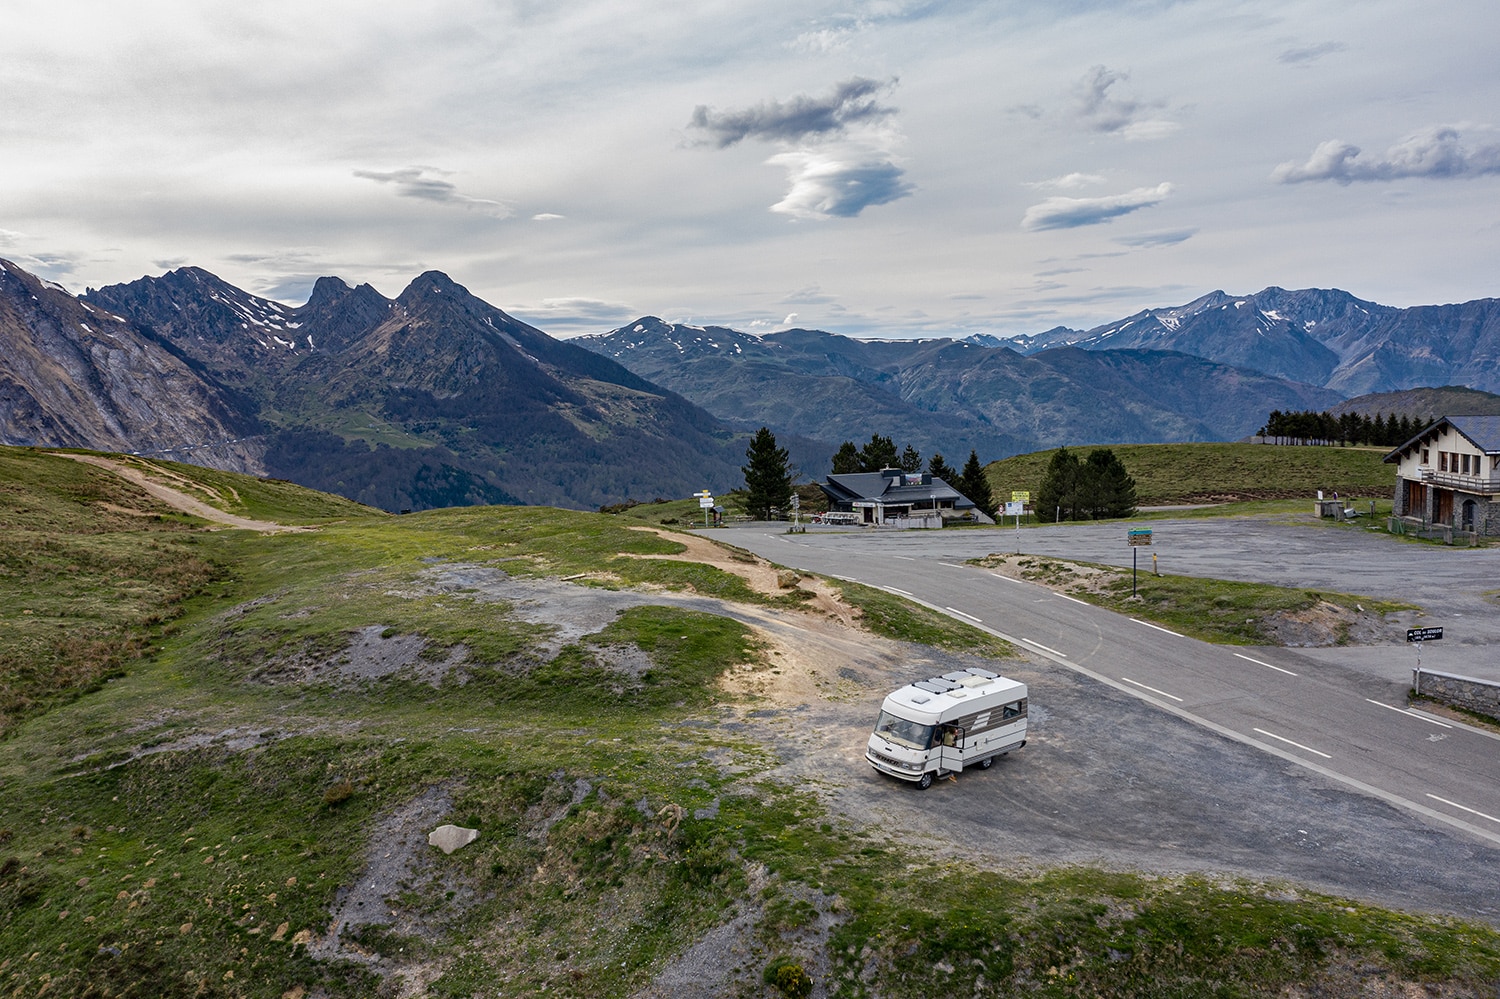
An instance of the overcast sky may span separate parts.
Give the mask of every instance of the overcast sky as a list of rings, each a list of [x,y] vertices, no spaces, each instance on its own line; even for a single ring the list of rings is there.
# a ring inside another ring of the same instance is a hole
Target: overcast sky
[[[763,332],[794,324],[860,336],[1014,334],[1092,325],[1221,289],[1336,287],[1387,305],[1438,304],[1500,294],[1500,5],[1491,0],[952,0],[650,3],[643,0],[431,0],[411,3],[4,0],[0,48],[0,255],[77,291],[193,263],[255,293],[300,305],[316,277],[330,273],[394,296],[422,270],[438,269],[518,318],[560,336],[607,330],[642,315]]]

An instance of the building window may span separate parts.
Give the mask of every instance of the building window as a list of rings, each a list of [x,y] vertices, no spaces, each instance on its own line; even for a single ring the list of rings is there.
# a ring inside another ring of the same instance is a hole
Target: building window
[[[1429,449],[1423,448],[1421,451],[1421,465],[1430,465]]]
[[[1448,453],[1445,451],[1439,451],[1439,471],[1448,472]]]

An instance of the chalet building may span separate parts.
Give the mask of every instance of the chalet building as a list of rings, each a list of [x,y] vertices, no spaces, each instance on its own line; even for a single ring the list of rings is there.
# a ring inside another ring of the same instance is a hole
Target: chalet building
[[[1436,421],[1404,444],[1387,454],[1383,461],[1398,465],[1393,513],[1396,518],[1489,536],[1500,536],[1500,416],[1449,416]]]
[[[879,472],[828,475],[820,487],[827,497],[831,513],[851,513],[861,524],[939,527],[944,519],[966,519],[989,523],[994,522],[971,501],[941,479],[935,479],[928,473],[907,473],[900,469],[885,469]]]

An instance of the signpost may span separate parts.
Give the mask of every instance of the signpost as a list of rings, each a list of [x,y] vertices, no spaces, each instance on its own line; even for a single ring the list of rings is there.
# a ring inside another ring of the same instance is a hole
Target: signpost
[[[715,504],[715,499],[710,490],[705,489],[693,494],[699,501],[700,508],[704,510],[705,522],[705,527],[709,527],[709,519],[711,510]]]
[[[1026,504],[1030,502],[1030,492],[1025,490],[1013,490],[1010,495],[1010,502],[1006,504],[1004,514],[1015,516],[1017,548],[1017,555],[1021,551],[1019,519],[1024,512]]]
[[[1141,546],[1150,546],[1152,542],[1152,529],[1129,528],[1127,537],[1128,543],[1132,550],[1132,598],[1137,595],[1137,560],[1138,553],[1136,549]]]
[[[1406,631],[1406,642],[1415,644],[1417,653],[1417,664],[1414,676],[1414,692],[1420,696],[1421,656],[1422,643],[1426,641],[1434,641],[1443,639],[1443,627],[1433,627],[1411,628]]]

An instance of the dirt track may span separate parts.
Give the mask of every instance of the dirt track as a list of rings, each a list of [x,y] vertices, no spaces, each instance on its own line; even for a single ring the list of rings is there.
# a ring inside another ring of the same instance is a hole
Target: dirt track
[[[240,517],[225,512],[149,477],[139,470],[116,460],[97,455],[51,452],[57,456],[69,458],[107,470],[138,486],[159,500],[175,509],[226,527],[251,530],[263,533],[279,533],[309,531],[314,529]]]

